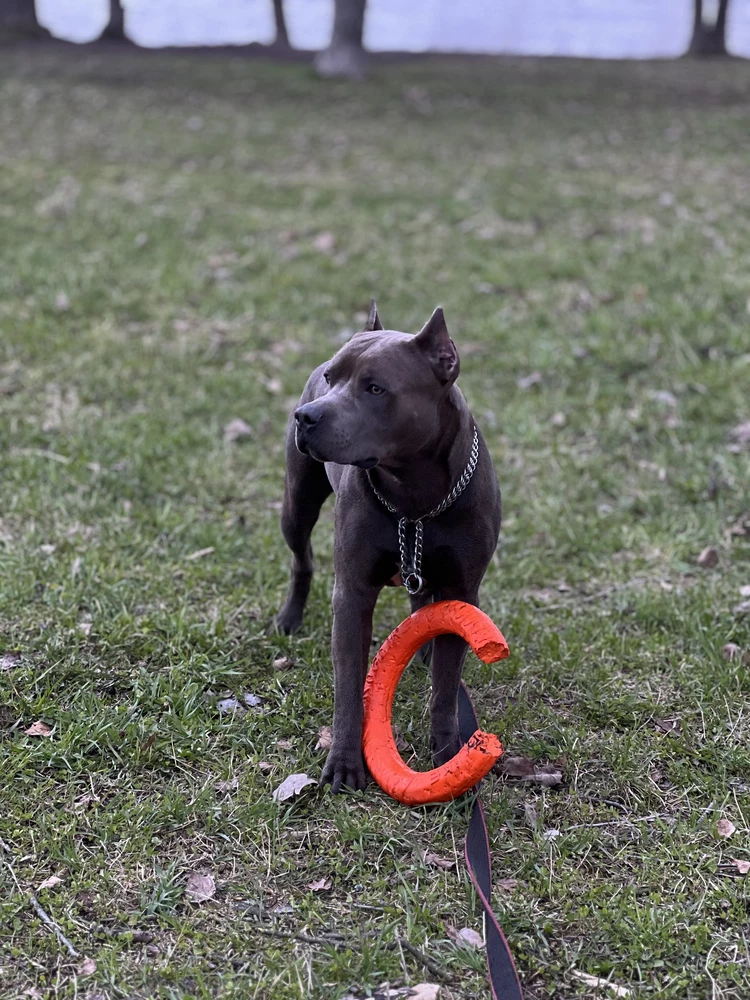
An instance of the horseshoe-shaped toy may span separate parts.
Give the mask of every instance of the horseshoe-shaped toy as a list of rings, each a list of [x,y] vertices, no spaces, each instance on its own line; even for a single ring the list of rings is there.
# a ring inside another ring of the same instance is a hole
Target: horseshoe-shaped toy
[[[421,608],[398,626],[384,642],[373,661],[365,684],[364,699],[363,748],[367,765],[374,779],[386,793],[407,806],[451,801],[470,789],[487,774],[504,751],[496,735],[477,730],[453,758],[438,768],[425,772],[415,772],[405,764],[396,747],[392,729],[392,704],[398,682],[407,664],[424,643],[441,634],[454,633],[465,639],[476,655],[486,663],[496,662],[510,654],[504,637],[488,616],[474,606],[460,601],[441,601]]]

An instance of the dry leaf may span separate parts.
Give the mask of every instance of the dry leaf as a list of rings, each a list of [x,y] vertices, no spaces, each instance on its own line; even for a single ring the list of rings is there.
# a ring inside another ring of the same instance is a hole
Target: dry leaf
[[[449,937],[456,943],[465,947],[476,949],[482,949],[485,945],[483,938],[479,933],[471,928],[466,927],[459,929],[449,926],[446,928]]]
[[[750,601],[744,601],[737,605],[733,609],[733,613],[736,615],[741,615],[750,614]]]
[[[247,692],[243,694],[242,699],[243,703],[248,707],[260,707],[262,704],[262,699],[258,696],[252,693]]]
[[[270,762],[264,761],[260,761],[257,765],[259,769],[264,773],[269,772],[274,769],[274,765]]]
[[[517,378],[516,381],[518,388],[525,390],[541,383],[542,381],[542,375],[539,371],[535,371],[527,376]]]
[[[189,877],[185,891],[188,898],[193,902],[199,903],[204,902],[210,899],[215,895],[216,889],[215,881],[211,875],[203,875],[196,873],[192,873]]]
[[[331,726],[322,726],[319,731],[319,737],[314,749],[330,750],[333,740],[333,731]]]
[[[294,660],[287,656],[283,656],[273,660],[273,666],[276,671],[286,671],[294,668],[295,664]]]
[[[722,649],[722,655],[725,660],[732,661],[739,660],[742,654],[742,650],[740,646],[735,643],[726,643]]]
[[[627,997],[631,995],[631,991],[627,988],[598,977],[573,969],[571,974],[587,985],[609,990],[617,997]]]
[[[290,750],[294,749],[294,745],[293,741],[285,739],[277,740],[276,743],[277,747],[284,750]]]
[[[67,311],[70,307],[70,300],[68,296],[65,292],[59,292],[55,298],[55,308],[59,311]]]
[[[17,652],[7,652],[0,655],[0,670],[6,672],[20,665],[21,659],[21,654]]]
[[[731,859],[733,864],[735,865],[738,871],[742,875],[747,875],[750,871],[750,861],[741,859]]]
[[[550,420],[550,422],[553,426],[557,428],[564,428],[567,422],[567,418],[564,412],[559,411],[554,414]]]
[[[224,793],[236,790],[239,786],[239,778],[235,776],[230,779],[218,781],[215,786],[217,791]]]
[[[703,568],[713,568],[717,566],[719,562],[718,550],[710,545],[702,550],[696,560],[697,564]]]
[[[186,561],[193,561],[208,555],[212,554],[215,550],[213,546],[198,550],[190,554],[185,557]]]
[[[750,421],[747,421],[734,427],[729,433],[729,438],[739,445],[750,444]]]
[[[502,889],[505,891],[512,892],[515,888],[517,884],[517,880],[513,879],[499,879],[496,884],[497,887]]]
[[[52,728],[42,721],[36,721],[25,731],[25,735],[32,736],[49,737],[52,732]]]
[[[678,405],[678,401],[674,394],[666,390],[655,390],[650,393],[651,398],[656,401],[670,407],[675,407]]]
[[[531,783],[536,783],[546,787],[556,787],[562,784],[563,778],[562,772],[552,764],[538,765],[525,756],[503,757],[498,761],[497,770],[505,776],[515,778]]]
[[[740,587],[740,596],[743,597],[750,598],[750,585],[744,585]]]
[[[411,987],[409,994],[410,1000],[438,1000],[440,992],[440,986],[435,984],[426,983],[422,983]]]
[[[283,384],[279,378],[274,377],[269,379],[265,382],[265,386],[268,391],[275,395],[280,394],[283,390]]]
[[[538,815],[535,807],[532,803],[526,802],[524,804],[524,814],[526,825],[535,831],[538,825]]]
[[[36,891],[39,891],[52,888],[59,884],[64,880],[60,877],[55,875],[52,875],[39,884]]]
[[[81,977],[87,977],[93,975],[97,970],[97,966],[95,961],[89,957],[85,957],[77,970],[77,974]]]
[[[680,719],[654,719],[655,725],[663,734],[671,735],[680,729]]]
[[[423,852],[422,855],[423,862],[427,865],[434,866],[446,870],[454,868],[456,862],[452,859],[445,859],[431,852]]]
[[[326,891],[331,889],[331,881],[325,878],[321,878],[308,884],[307,888],[312,891]]]
[[[273,792],[272,797],[274,801],[281,802],[285,801],[297,795],[307,786],[316,784],[315,780],[303,773],[289,775]]]
[[[325,253],[331,253],[335,248],[336,242],[335,237],[330,231],[323,231],[317,235],[313,241],[313,245],[316,250]]]
[[[723,818],[718,821],[716,831],[721,838],[728,839],[735,833],[736,829],[735,825],[730,820]]]
[[[242,418],[234,418],[225,425],[223,430],[224,440],[227,442],[233,442],[248,437],[252,435],[252,429]]]

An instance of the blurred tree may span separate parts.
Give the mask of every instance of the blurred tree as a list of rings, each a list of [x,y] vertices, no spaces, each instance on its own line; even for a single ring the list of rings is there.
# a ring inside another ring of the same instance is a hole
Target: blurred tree
[[[0,0],[0,36],[29,37],[47,37],[50,33],[39,24],[36,13],[34,0]]]
[[[716,17],[713,23],[704,21],[704,0],[694,0],[694,29],[689,51],[691,55],[704,56],[726,56],[726,23],[729,0],[718,0],[716,7]]]
[[[273,0],[276,34],[275,44],[282,48],[291,48],[290,44],[286,22],[284,8],[284,0]]]
[[[122,5],[121,0],[109,0],[109,19],[100,36],[100,39],[120,41],[129,41],[124,29],[124,11]]]
[[[362,79],[365,72],[366,58],[362,43],[366,0],[335,0],[334,21],[331,41],[327,49],[320,52],[315,59],[315,67],[320,75],[328,77],[344,77],[350,79]]]

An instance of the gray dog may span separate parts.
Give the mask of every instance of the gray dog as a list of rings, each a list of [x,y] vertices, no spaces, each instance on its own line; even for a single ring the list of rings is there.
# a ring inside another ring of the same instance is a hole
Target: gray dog
[[[291,585],[276,624],[286,634],[300,627],[314,569],[310,537],[322,505],[332,491],[336,492],[332,653],[335,691],[333,742],[321,778],[337,793],[343,785],[362,790],[367,782],[362,752],[363,688],[369,661],[374,606],[383,585],[403,583],[410,594],[413,611],[434,600],[457,599],[477,605],[479,587],[497,543],[501,519],[500,493],[491,458],[456,382],[460,360],[439,307],[417,335],[383,329],[373,300],[367,324],[330,361],[313,371],[289,423],[285,490],[281,521],[283,535],[293,554]],[[467,644],[456,635],[436,637],[432,648],[431,749],[436,766],[448,760],[460,749],[456,702]]]

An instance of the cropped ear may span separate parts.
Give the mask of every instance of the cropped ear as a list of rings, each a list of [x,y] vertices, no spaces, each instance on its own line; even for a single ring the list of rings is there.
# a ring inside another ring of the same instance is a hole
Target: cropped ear
[[[384,328],[379,316],[375,299],[371,299],[371,300],[368,318],[364,327],[364,332],[369,332],[383,330]]]
[[[445,385],[453,383],[458,376],[460,368],[459,356],[455,346],[449,335],[442,308],[438,306],[422,329],[415,337],[414,341],[427,357],[438,380]]]

